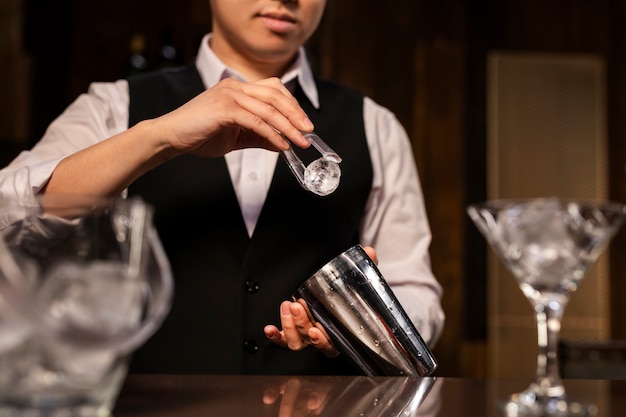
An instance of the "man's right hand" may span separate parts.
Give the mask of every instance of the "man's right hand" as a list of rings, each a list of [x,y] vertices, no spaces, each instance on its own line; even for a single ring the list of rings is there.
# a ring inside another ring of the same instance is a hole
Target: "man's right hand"
[[[212,157],[221,156],[233,150],[249,147],[260,147],[276,151],[288,149],[289,145],[282,134],[297,146],[304,148],[309,146],[309,142],[301,133],[313,131],[313,125],[294,97],[278,78],[271,78],[252,83],[244,83],[228,77],[197,96],[179,108],[163,116],[153,120],[155,130],[170,147],[172,152],[176,154],[192,152],[201,156]]]

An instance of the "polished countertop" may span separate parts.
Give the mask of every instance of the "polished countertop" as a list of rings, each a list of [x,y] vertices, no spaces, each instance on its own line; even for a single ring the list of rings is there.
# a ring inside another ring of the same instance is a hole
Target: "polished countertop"
[[[231,375],[128,375],[113,412],[114,417],[139,416],[161,417],[170,416],[192,417],[196,416],[213,417],[265,416],[282,417],[317,416],[366,417],[449,417],[453,416],[474,417],[503,416],[497,405],[509,395],[525,389],[531,381],[502,379],[474,379],[439,377],[416,378],[402,377],[354,377],[324,376],[320,377]],[[626,381],[590,380],[564,380],[568,395],[582,402],[596,404],[599,417],[613,417],[626,415]]]

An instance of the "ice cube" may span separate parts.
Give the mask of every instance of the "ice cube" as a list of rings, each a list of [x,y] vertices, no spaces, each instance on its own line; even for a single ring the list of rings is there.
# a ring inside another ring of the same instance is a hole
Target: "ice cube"
[[[304,174],[305,184],[309,190],[319,195],[324,196],[328,195],[335,191],[338,186],[340,181],[341,171],[339,166],[337,163],[324,158],[319,158],[307,166]]]
[[[57,343],[53,340],[46,348],[47,366],[56,373],[63,375],[65,379],[73,381],[78,381],[84,384],[92,384],[97,382],[103,378],[111,369],[118,357],[118,352],[111,349],[86,349],[67,343]]]
[[[559,200],[555,199],[532,201],[527,204],[521,204],[500,212],[497,218],[497,233],[492,236],[495,248],[499,251],[518,279],[534,285],[540,285],[551,288],[580,279],[591,262],[580,262],[587,260],[590,241],[588,237],[589,227],[578,213],[573,213],[571,208],[566,211]]]
[[[131,335],[140,325],[144,310],[145,298],[144,284],[141,280],[129,277],[128,266],[118,262],[94,261],[86,263],[62,262],[58,264],[47,273],[38,295],[39,305],[47,321],[62,333],[78,340],[83,339],[87,341],[111,339]]]
[[[30,336],[33,330],[31,323],[23,317],[10,311],[7,311],[6,306],[2,306],[2,301],[0,298],[0,355],[4,354],[4,352],[14,349]]]

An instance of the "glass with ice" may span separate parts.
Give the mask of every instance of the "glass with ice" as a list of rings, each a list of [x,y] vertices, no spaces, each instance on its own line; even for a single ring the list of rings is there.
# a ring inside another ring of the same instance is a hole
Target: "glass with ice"
[[[578,288],[587,271],[594,263],[625,219],[626,209],[623,205],[615,203],[600,204],[553,198],[539,199],[490,201],[469,206],[468,212],[473,221],[491,246],[514,275],[520,288],[531,304],[536,315],[538,334],[538,352],[536,378],[525,391],[514,394],[503,404],[504,414],[510,416],[593,416],[596,410],[595,405],[582,403],[567,397],[558,368],[558,341],[562,316],[571,294]]]
[[[133,352],[153,334],[169,311],[174,286],[168,262],[152,224],[150,207],[138,199],[98,200],[86,197],[48,196],[25,202],[0,200],[0,415],[92,415],[105,416],[110,414],[126,374],[129,360]]]
[[[318,150],[322,156],[305,166],[301,159],[297,156],[292,147],[287,150],[282,152],[283,157],[294,175],[303,188],[321,196],[325,196],[334,192],[339,185],[341,173],[339,164],[342,160],[340,156],[335,153],[316,133],[305,133],[304,136],[310,141],[314,148]]]

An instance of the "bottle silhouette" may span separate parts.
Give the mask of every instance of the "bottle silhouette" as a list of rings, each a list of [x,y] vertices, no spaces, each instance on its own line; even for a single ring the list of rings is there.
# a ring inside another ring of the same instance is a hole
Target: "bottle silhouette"
[[[172,38],[172,31],[171,27],[164,27],[161,32],[161,38],[160,42],[158,64],[158,68],[162,69],[163,68],[173,67],[179,65],[178,58],[178,52],[173,45]]]
[[[142,34],[136,34],[131,38],[130,45],[130,50],[131,54],[127,66],[126,75],[128,76],[137,74],[145,72],[148,68],[148,61],[145,55],[145,36]]]

